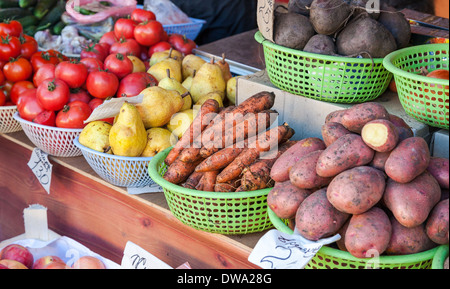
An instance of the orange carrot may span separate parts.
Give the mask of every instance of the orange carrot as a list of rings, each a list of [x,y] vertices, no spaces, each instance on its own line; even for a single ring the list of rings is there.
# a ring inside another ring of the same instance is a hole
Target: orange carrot
[[[216,183],[215,186],[215,192],[233,192],[241,185],[241,181],[240,179],[236,179],[225,183]]]
[[[168,168],[168,169],[163,178],[168,181],[174,184],[180,184],[186,181],[189,177],[195,170],[196,166],[198,165],[200,161],[192,163],[186,163],[182,162],[178,157]]]
[[[194,171],[188,178],[184,184],[183,183],[183,187],[191,189],[195,189],[203,175],[203,173]]]
[[[205,172],[200,180],[200,181],[196,187],[197,190],[202,191],[210,192],[214,192],[214,187],[216,182],[216,178],[218,173],[218,171],[208,171],[210,172]]]

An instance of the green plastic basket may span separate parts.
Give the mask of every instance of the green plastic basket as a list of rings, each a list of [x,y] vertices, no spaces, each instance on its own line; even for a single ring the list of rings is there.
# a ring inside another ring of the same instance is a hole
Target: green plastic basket
[[[310,261],[306,266],[305,269],[362,269],[371,268],[390,269],[431,269],[433,259],[439,247],[419,253],[399,256],[381,256],[377,258],[366,259],[356,258],[346,251],[342,251],[328,246],[323,246],[315,256]],[[280,219],[269,207],[268,213],[271,220],[276,229],[287,234],[293,234],[293,230],[288,227],[282,219]]]
[[[365,58],[355,58],[323,55],[314,53],[310,53],[281,46],[265,39],[259,31],[255,35],[255,40],[263,45],[266,68],[270,81],[279,88],[290,93],[326,102],[341,103],[360,103],[374,100],[386,91],[392,78],[392,74],[384,68],[382,58],[369,59]]]
[[[448,244],[446,245],[441,245],[437,251],[433,259],[432,265],[432,269],[444,269],[444,264],[445,260],[449,257],[449,246]]]
[[[170,210],[181,222],[196,229],[213,233],[217,233],[230,235],[245,234],[263,231],[274,227],[267,214],[267,196],[270,189],[261,190],[250,192],[227,193],[207,192],[194,190],[185,188],[166,181],[163,177],[167,169],[164,161],[171,149],[171,147],[157,154],[151,161],[148,170],[150,177],[163,188],[166,199]]]
[[[449,44],[427,44],[402,49],[389,54],[384,60],[384,67],[393,73],[397,88],[400,101],[406,113],[421,122],[434,127],[449,129],[449,81],[447,80],[427,77],[419,74],[421,68],[425,68],[430,72],[439,69],[449,69]]]

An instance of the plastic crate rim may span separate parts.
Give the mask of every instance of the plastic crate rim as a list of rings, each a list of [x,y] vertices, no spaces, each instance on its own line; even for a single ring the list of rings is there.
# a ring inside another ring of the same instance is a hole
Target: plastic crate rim
[[[34,126],[35,127],[44,129],[57,131],[62,132],[69,132],[78,133],[82,131],[82,129],[77,129],[63,128],[53,127],[45,125],[43,125],[31,122],[20,117],[18,112],[15,112],[15,113],[13,116],[14,119],[23,124],[26,124],[30,126]]]
[[[148,166],[148,172],[153,181],[159,185],[164,189],[169,191],[191,196],[198,197],[216,199],[239,199],[252,198],[261,196],[266,195],[270,192],[271,188],[260,190],[248,192],[237,192],[225,193],[213,192],[199,191],[186,188],[174,184],[164,179],[159,173],[159,167],[165,159],[169,152],[171,151],[172,147],[171,147],[157,154],[150,162]]]
[[[117,160],[132,161],[152,161],[150,160],[154,157],[127,157],[109,154],[97,151],[87,147],[83,145],[79,142],[79,136],[73,140],[75,146],[79,148],[82,151],[89,152],[90,154],[94,154],[101,157],[113,159]]]
[[[449,81],[444,79],[432,78],[420,75],[405,71],[395,66],[393,62],[396,58],[402,55],[407,52],[423,48],[427,48],[427,52],[431,50],[430,47],[437,47],[433,51],[440,50],[448,50],[449,47],[448,44],[424,44],[426,45],[421,45],[409,47],[394,51],[386,56],[383,61],[383,64],[385,68],[396,76],[400,76],[414,80],[427,83],[431,83],[444,86],[449,85]]]
[[[164,28],[173,27],[183,26],[197,24],[205,24],[206,22],[206,20],[193,18],[189,17],[189,19],[193,22],[188,23],[184,23],[170,24],[163,25]]]

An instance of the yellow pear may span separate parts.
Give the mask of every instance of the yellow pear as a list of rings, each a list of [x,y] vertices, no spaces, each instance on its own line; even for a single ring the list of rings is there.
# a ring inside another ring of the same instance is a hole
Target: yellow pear
[[[182,78],[181,65],[178,61],[173,58],[167,58],[163,60],[150,67],[147,72],[148,73],[152,75],[159,81],[160,81],[167,77],[167,70],[170,70],[170,74],[172,78],[176,79],[177,81],[181,83],[182,82]]]
[[[168,58],[172,58],[177,60],[180,64],[181,65],[183,58],[182,53],[176,50],[172,49],[164,51],[162,51],[153,53],[151,59],[150,57],[149,65],[152,66],[161,61]]]
[[[133,65],[133,69],[132,73],[139,72],[145,72],[146,70],[146,68],[144,62],[139,58],[135,56],[129,55],[130,56],[126,56],[132,61]]]
[[[92,121],[84,127],[79,137],[79,142],[84,146],[97,151],[105,153],[111,154],[111,149],[109,139],[109,134],[112,127],[110,123],[103,121]]]
[[[220,93],[216,92],[211,92],[203,96],[197,101],[195,105],[201,106],[206,100],[210,99],[214,99],[219,103],[219,107],[223,107],[223,103],[222,96]]]
[[[227,85],[226,94],[228,99],[233,105],[236,104],[236,96],[237,80],[237,76],[235,77],[233,77],[228,80]]]
[[[193,77],[194,76],[189,76],[182,82],[182,86],[186,88],[186,89],[190,91],[192,85]],[[194,74],[195,76],[195,71]]]
[[[185,79],[190,76],[194,75],[194,71],[198,71],[202,65],[207,62],[204,59],[199,56],[192,54],[188,54],[183,58],[182,65],[182,69],[183,79]]]
[[[125,102],[122,106],[115,122],[110,131],[109,138],[110,143],[113,154],[128,157],[137,157],[141,155],[145,148],[147,143],[147,133],[140,115],[135,105]]]
[[[158,86],[167,90],[173,90],[177,91],[183,98],[184,102],[183,108],[182,106],[181,111],[192,108],[192,99],[188,90],[177,80],[171,77],[170,72],[170,70],[167,70],[167,77],[163,79],[159,82]]]
[[[212,60],[211,62],[203,64],[200,69],[196,73],[193,79],[190,91],[194,103],[197,103],[201,97],[211,92],[216,92],[220,94],[223,100],[225,96],[226,87],[226,83],[223,77],[222,71],[219,66],[215,65]]]
[[[167,125],[167,127],[176,137],[181,138],[181,137],[186,131],[190,126],[194,119],[197,115],[199,111],[197,110],[191,109],[187,109],[189,110],[184,110],[177,113],[173,115],[170,121]]]
[[[143,99],[142,103],[136,105],[144,123],[146,129],[157,127],[161,127],[167,124],[171,120],[172,115],[180,111],[184,104],[184,101],[181,95],[175,90],[167,90],[158,86],[154,86],[145,89],[140,93],[143,94]]]
[[[172,133],[168,129],[160,128],[152,128],[147,130],[147,145],[145,149],[141,156],[144,157],[153,157],[161,151],[172,146],[171,139]]]
[[[224,79],[226,82],[233,77],[231,73],[229,64],[226,60],[225,58],[225,54],[223,52],[222,56],[222,59],[217,62],[216,61],[216,66],[217,65],[221,68]]]

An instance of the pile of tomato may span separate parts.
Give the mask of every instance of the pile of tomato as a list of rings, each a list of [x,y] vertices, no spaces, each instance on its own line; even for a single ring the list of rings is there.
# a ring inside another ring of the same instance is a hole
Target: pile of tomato
[[[158,51],[164,51],[173,48],[186,55],[191,53],[196,46],[195,42],[177,34],[168,35],[151,11],[136,8],[129,18],[117,19],[113,31],[105,34],[98,43],[87,46],[82,52],[79,59],[70,59],[55,50],[39,51],[36,41],[31,37],[23,35],[20,23],[14,20],[0,26],[0,62],[2,70],[0,74],[0,105],[16,105],[21,118],[40,124],[64,128],[84,128],[84,122],[95,108],[111,97],[129,97],[138,95],[144,89],[158,84],[157,80],[147,72],[151,55]],[[112,122],[112,118],[105,121]]]

